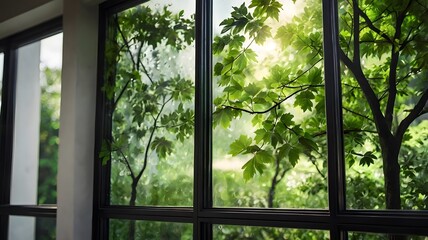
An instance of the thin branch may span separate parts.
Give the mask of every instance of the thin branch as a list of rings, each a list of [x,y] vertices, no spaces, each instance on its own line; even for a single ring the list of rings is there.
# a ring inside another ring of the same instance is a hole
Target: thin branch
[[[358,7],[354,10],[357,10],[359,15],[364,19],[366,24],[367,24],[370,29],[382,37],[388,42],[392,44],[393,44],[393,42],[390,38],[389,36],[388,36],[384,33],[378,28],[376,27],[370,19],[365,12],[364,12],[359,8]]]
[[[342,61],[349,69],[354,75],[358,83],[366,98],[372,112],[374,119],[375,124],[380,136],[385,137],[392,134],[391,133],[386,125],[386,121],[380,109],[380,104],[378,100],[376,95],[371,87],[362,70],[360,65],[357,65],[350,60],[345,54],[342,49],[339,49],[340,53],[340,58]]]
[[[317,61],[307,69],[302,72],[297,76],[295,77],[291,80],[284,84],[280,86],[280,88],[284,88],[288,85],[293,83],[301,77],[308,72],[313,68],[321,61],[324,59],[322,58],[321,58]]]
[[[121,149],[116,150],[119,152],[122,157],[127,168],[130,172],[132,180],[135,180],[135,176],[133,171],[127,158]]]
[[[325,175],[326,174],[321,173],[323,172],[321,171],[316,163],[316,161],[311,158],[310,157],[310,162],[314,165],[317,171],[321,176],[323,179],[327,179]]]
[[[346,107],[343,107],[343,109],[362,118],[368,120],[372,122],[374,122],[374,120],[360,113],[354,111]]]
[[[114,102],[112,106],[112,112],[114,111],[119,101],[123,95],[125,91],[130,83],[132,79],[129,79],[126,83],[124,87],[121,90],[121,91],[119,95]]]
[[[409,1],[406,7],[397,17],[395,27],[395,32],[393,40],[394,42],[392,45],[391,54],[391,59],[389,68],[388,83],[389,88],[388,91],[388,97],[387,104],[385,110],[385,117],[389,130],[391,130],[395,104],[397,92],[396,82],[397,80],[397,72],[398,64],[400,53],[399,48],[395,44],[395,40],[399,40],[402,32],[402,25],[408,10],[411,6],[412,0]]]
[[[378,132],[373,130],[363,129],[347,129],[343,130],[344,135],[345,134],[356,133],[360,132],[363,133],[370,133],[377,134]],[[326,131],[323,131],[316,133],[311,136],[313,137],[319,137],[324,135],[328,132]]]
[[[360,47],[359,43],[360,39],[360,32],[359,11],[357,10],[360,10],[358,4],[358,0],[353,0],[353,10],[354,14],[353,23],[353,34],[354,38],[353,49],[354,50],[353,55],[353,60],[354,64],[356,64],[360,65]]]
[[[426,89],[413,109],[408,115],[407,117],[402,120],[397,129],[396,135],[398,140],[401,140],[404,135],[404,134],[412,122],[418,117],[426,113],[425,105],[427,104],[428,100],[428,89]]]
[[[148,158],[148,153],[150,149],[150,146],[152,142],[155,131],[158,129],[157,124],[157,122],[162,113],[164,108],[168,102],[172,100],[172,95],[166,102],[165,100],[159,112],[154,120],[154,122],[152,130],[150,134],[149,139],[147,143],[145,151],[144,160],[143,166],[139,173],[136,177],[137,182],[141,177],[145,170],[147,166]]]
[[[133,65],[133,70],[137,66],[135,60],[132,55],[132,53],[130,49],[129,43],[126,38],[122,30],[118,21],[118,19],[116,15],[115,19],[117,27],[123,41],[127,48],[127,52],[129,53],[131,61],[132,61]]]
[[[277,107],[285,101],[289,99],[296,94],[305,90],[309,89],[309,87],[305,88],[303,88],[299,90],[296,91],[280,101],[274,104],[274,105],[267,109],[262,111],[254,111],[245,109],[232,106],[226,105],[221,105],[225,108],[227,108],[242,111],[251,114],[264,114],[268,112],[269,112]]]
[[[145,74],[151,83],[153,84],[154,82],[152,78],[149,74],[148,71],[145,66],[141,61],[140,64],[143,69],[144,74]]]

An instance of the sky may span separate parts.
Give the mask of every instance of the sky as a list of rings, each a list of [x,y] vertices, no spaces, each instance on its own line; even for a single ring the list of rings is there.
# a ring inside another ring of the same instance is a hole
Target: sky
[[[62,42],[63,34],[61,33],[41,40],[41,55],[40,53],[41,68],[45,67],[54,68],[61,68],[62,66]]]

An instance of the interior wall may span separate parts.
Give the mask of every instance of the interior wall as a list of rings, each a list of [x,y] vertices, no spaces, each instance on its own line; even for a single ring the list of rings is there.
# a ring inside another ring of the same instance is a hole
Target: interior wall
[[[0,39],[14,34],[37,25],[61,15],[62,15],[63,5],[63,0],[0,0]]]
[[[39,7],[53,0],[16,0],[10,1],[5,0],[7,1],[0,1],[0,22],[1,22],[19,15],[31,10],[32,9]]]

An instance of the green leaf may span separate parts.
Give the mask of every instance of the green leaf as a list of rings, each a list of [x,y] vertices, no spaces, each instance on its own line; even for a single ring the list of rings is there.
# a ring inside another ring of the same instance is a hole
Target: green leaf
[[[291,147],[289,144],[285,144],[278,148],[277,155],[277,157],[281,160],[286,158],[287,156],[288,158],[289,151]]]
[[[256,169],[255,164],[257,164],[253,157],[247,163],[243,165],[242,169],[244,169],[243,174],[244,180],[247,181],[253,178],[256,172]]]
[[[360,166],[364,166],[365,165],[369,166],[375,162],[373,161],[377,158],[376,157],[371,151],[369,151],[364,154],[364,155],[360,160]]]
[[[300,143],[305,147],[310,150],[316,151],[318,150],[318,146],[317,145],[312,139],[304,137],[301,137],[298,139],[299,143]]]
[[[256,153],[253,158],[252,158],[241,168],[244,169],[243,176],[245,181],[246,180],[247,181],[254,177],[257,171],[259,174],[263,174],[264,170],[266,167],[265,163],[270,163],[274,161],[274,158],[271,153],[265,150],[261,150],[257,152]]]
[[[305,112],[312,109],[313,105],[312,101],[315,97],[313,93],[311,91],[307,90],[302,92],[298,95],[296,97],[294,105],[296,106],[300,106],[301,109]]]
[[[230,154],[233,156],[235,156],[241,153],[245,150],[251,145],[252,141],[253,140],[249,137],[245,135],[241,135],[238,139],[233,142],[230,146],[229,154]]]
[[[160,158],[164,158],[168,155],[172,153],[173,147],[173,142],[168,140],[164,137],[157,137],[152,141],[151,148],[153,150],[155,150],[159,157]]]
[[[270,163],[274,162],[275,159],[274,158],[271,151],[263,150],[261,150],[257,152],[254,157],[256,160],[262,163]]]
[[[258,44],[263,44],[266,40],[267,38],[272,36],[271,33],[271,27],[264,25],[258,32],[258,33],[255,38],[255,42]]]
[[[111,148],[109,143],[105,140],[103,140],[102,143],[101,149],[99,153],[99,158],[102,159],[102,165],[106,165],[109,160],[110,160],[111,156]]]
[[[289,113],[286,113],[282,115],[280,119],[281,123],[286,124],[284,125],[289,126],[294,125],[294,121],[292,120],[294,117],[295,116]]]
[[[214,67],[214,76],[220,76],[222,71],[224,67],[224,66],[221,62],[217,62]]]
[[[255,135],[254,141],[255,139],[256,143],[260,143],[262,141],[266,141],[267,131],[264,129],[259,129],[255,131],[256,137]]]
[[[322,83],[323,77],[322,79],[322,74],[321,69],[317,68],[313,68],[309,73],[307,78],[310,84],[318,84]]]
[[[256,84],[252,83],[250,83],[250,84],[245,87],[244,86],[244,91],[250,95],[250,96],[254,96],[261,90]]]
[[[299,159],[300,155],[300,150],[298,148],[292,147],[291,147],[288,152],[289,161],[293,167],[296,165]]]
[[[233,114],[231,110],[232,109],[226,108],[219,108],[221,109],[217,109],[213,114],[213,120],[214,126],[218,125],[219,123],[223,128],[227,128],[230,126],[230,122],[231,122],[233,118]]]

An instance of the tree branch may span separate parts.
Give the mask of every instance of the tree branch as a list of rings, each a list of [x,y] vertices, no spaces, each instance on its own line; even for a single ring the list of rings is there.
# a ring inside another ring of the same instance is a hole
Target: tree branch
[[[406,7],[397,17],[395,27],[395,32],[392,45],[391,52],[391,60],[389,69],[388,84],[389,88],[388,89],[388,98],[386,107],[385,112],[385,118],[389,129],[391,132],[395,104],[397,92],[396,82],[397,80],[397,72],[399,57],[400,55],[399,46],[396,45],[395,40],[399,41],[402,31],[402,25],[408,10],[411,6],[412,0],[409,1]]]
[[[353,10],[354,14],[353,21],[353,37],[354,35],[353,48],[354,52],[353,53],[353,60],[354,64],[360,65],[361,60],[360,59],[360,44],[359,46],[360,38],[360,32],[359,11],[360,9],[358,5],[358,0],[353,0]]]
[[[132,180],[136,179],[135,178],[134,172],[133,171],[127,158],[124,154],[122,150],[118,149],[119,152],[122,157],[127,168],[130,172]]]
[[[268,112],[269,112],[277,107],[285,101],[289,99],[293,96],[300,92],[301,92],[310,88],[311,87],[307,87],[305,88],[301,88],[301,89],[294,92],[285,98],[278,102],[274,104],[274,105],[267,109],[262,111],[257,111],[249,110],[232,106],[226,105],[221,105],[225,108],[227,108],[242,111],[251,114],[264,114]]]
[[[280,86],[280,88],[284,88],[289,84],[291,84],[297,80],[312,69],[314,67],[321,61],[324,59],[322,58],[321,58],[317,61],[307,69],[305,70],[297,76],[295,77],[291,80],[284,84]]]
[[[172,100],[172,97],[171,97],[166,101],[164,102],[162,106],[154,120],[153,128],[150,134],[149,139],[147,143],[144,157],[144,161],[143,166],[139,173],[136,177],[137,181],[140,179],[145,170],[147,166],[148,158],[148,153],[150,149],[151,142],[152,142],[155,131],[158,129],[157,124],[157,122],[162,113],[164,108],[168,102]]]
[[[373,122],[374,122],[374,120],[360,113],[354,111],[346,107],[343,107],[343,109],[360,117],[370,121]]]
[[[374,118],[374,121],[380,137],[386,137],[391,134],[391,133],[386,124],[386,121],[380,109],[380,104],[378,100],[376,95],[371,87],[362,70],[360,65],[357,65],[350,60],[345,54],[342,49],[339,49],[340,53],[340,58],[342,61],[349,69],[354,75],[369,105]]]
[[[404,134],[410,125],[415,119],[423,114],[424,114],[428,111],[424,108],[428,101],[428,89],[426,89],[419,100],[415,106],[410,112],[407,117],[402,120],[397,129],[396,134],[397,138],[401,141],[401,140],[404,135]]]
[[[358,7],[354,10],[357,10],[359,15],[364,19],[366,24],[367,24],[369,28],[380,36],[382,37],[388,42],[392,44],[393,44],[393,42],[390,38],[389,36],[388,36],[384,33],[378,28],[376,27],[370,19],[365,12],[364,12]]]

